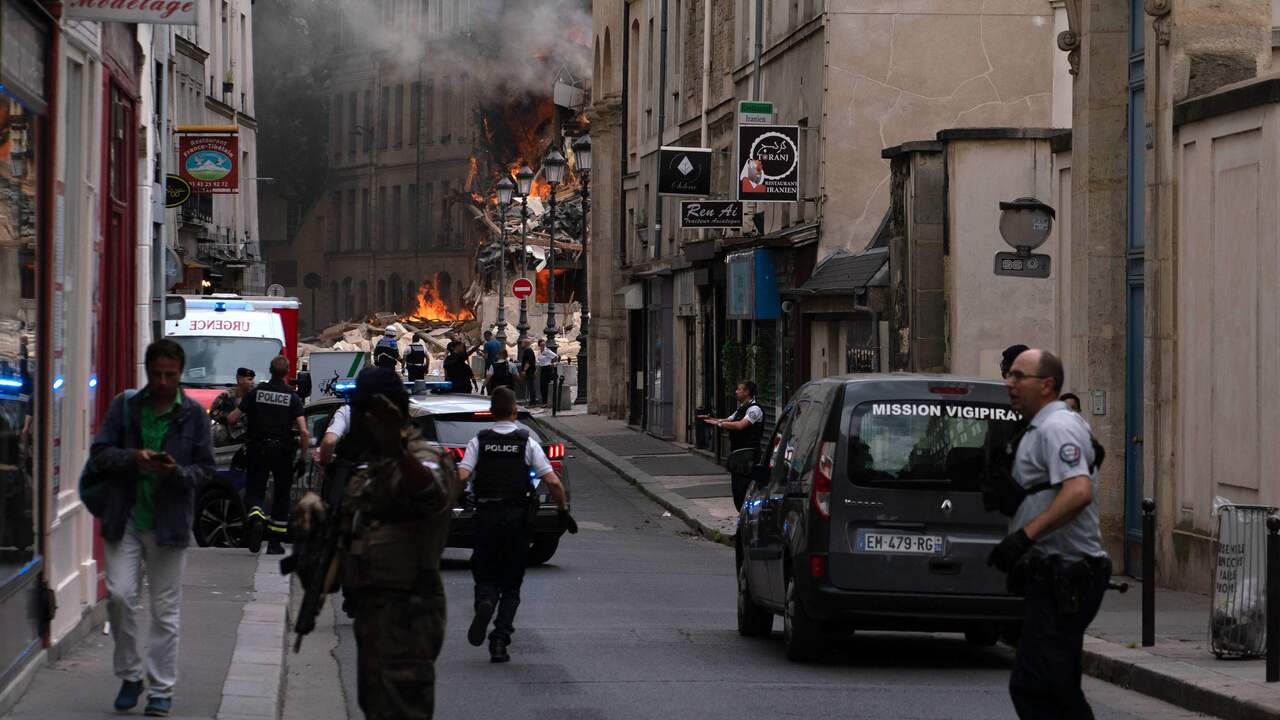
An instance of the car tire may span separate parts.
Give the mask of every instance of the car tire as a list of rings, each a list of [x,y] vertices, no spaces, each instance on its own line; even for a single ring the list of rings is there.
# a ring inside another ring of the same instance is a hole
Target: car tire
[[[557,551],[559,540],[559,535],[548,535],[534,538],[531,544],[527,558],[526,566],[535,566],[544,564],[550,560]]]
[[[201,547],[243,547],[245,536],[245,511],[241,500],[225,487],[212,487],[201,493],[196,502],[193,529],[197,545]]]
[[[821,624],[807,614],[799,597],[795,581],[792,577],[787,581],[784,621],[784,643],[787,659],[797,662],[805,662],[817,658],[825,648],[825,638],[824,629]]]
[[[992,647],[999,641],[1000,634],[997,628],[975,628],[974,629],[966,630],[964,634],[966,642],[971,645],[977,647]]]
[[[737,626],[739,634],[745,637],[757,637],[771,635],[774,618],[772,613],[760,607],[751,599],[748,582],[746,562],[739,564],[737,586]]]

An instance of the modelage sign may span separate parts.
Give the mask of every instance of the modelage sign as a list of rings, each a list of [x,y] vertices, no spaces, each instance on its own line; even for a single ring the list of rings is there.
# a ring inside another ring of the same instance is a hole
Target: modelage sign
[[[195,1],[191,0],[71,0],[66,6],[67,17],[90,20],[162,24],[196,24]]]

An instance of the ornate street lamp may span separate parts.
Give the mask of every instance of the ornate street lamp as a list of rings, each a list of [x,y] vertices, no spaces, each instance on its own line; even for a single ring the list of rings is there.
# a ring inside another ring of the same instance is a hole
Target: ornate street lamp
[[[588,222],[590,207],[589,180],[592,160],[590,136],[584,134],[573,145],[577,169],[581,177],[582,220],[581,235],[583,266],[579,276],[580,284],[580,313],[579,332],[576,339],[579,344],[577,360],[578,366],[578,384],[575,404],[587,403],[588,357],[589,288],[587,278],[590,259],[588,251]]]
[[[497,332],[495,336],[505,348],[507,337],[505,331],[506,326],[505,315],[505,302],[506,276],[505,272],[507,245],[507,231],[506,220],[515,187],[510,178],[504,176],[497,185],[497,194],[500,206],[502,210],[500,222],[501,230],[501,247],[499,255],[500,274],[499,303],[497,317]]]
[[[547,322],[544,332],[547,337],[547,347],[553,351],[557,349],[556,337],[558,333],[555,314],[555,252],[554,248],[556,215],[556,190],[565,175],[566,161],[561,153],[553,148],[543,161],[543,174],[550,187],[549,204],[549,225],[550,229],[548,253],[548,267],[549,271],[548,284]]]
[[[523,165],[516,176],[517,189],[521,202],[521,236],[522,242],[521,265],[521,278],[527,277],[527,243],[528,197],[532,189],[532,183],[536,174],[527,165]],[[528,337],[529,326],[527,320],[527,297],[520,299],[520,315],[517,327],[519,339],[523,340]]]

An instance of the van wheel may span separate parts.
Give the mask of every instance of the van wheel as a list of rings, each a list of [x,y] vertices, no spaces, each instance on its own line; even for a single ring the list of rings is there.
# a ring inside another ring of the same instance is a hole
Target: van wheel
[[[745,637],[768,636],[772,632],[773,614],[759,607],[751,598],[748,584],[747,567],[745,562],[739,565],[737,577],[737,625],[739,634]]]
[[[556,536],[538,536],[533,539],[527,556],[526,565],[531,566],[541,565],[549,561],[557,551],[560,537]]]
[[[245,513],[241,500],[225,488],[216,486],[202,492],[195,504],[194,536],[199,547],[211,547],[234,548],[243,547],[245,536]]]
[[[786,656],[789,660],[800,662],[812,661],[821,654],[825,646],[823,629],[820,623],[808,615],[799,598],[794,579],[788,579],[786,594],[784,622],[784,641]]]
[[[978,647],[990,647],[995,645],[999,638],[999,632],[994,628],[976,628],[965,631],[964,635],[968,644]]]

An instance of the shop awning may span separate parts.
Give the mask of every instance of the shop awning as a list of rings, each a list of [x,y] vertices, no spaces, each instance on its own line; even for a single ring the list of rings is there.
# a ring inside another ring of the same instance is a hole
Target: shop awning
[[[817,266],[808,280],[799,287],[783,292],[792,296],[852,295],[868,287],[886,286],[888,273],[880,272],[887,267],[889,259],[888,248],[876,247],[857,252],[841,250],[830,255]]]

